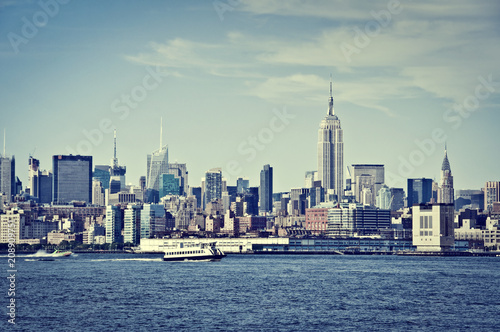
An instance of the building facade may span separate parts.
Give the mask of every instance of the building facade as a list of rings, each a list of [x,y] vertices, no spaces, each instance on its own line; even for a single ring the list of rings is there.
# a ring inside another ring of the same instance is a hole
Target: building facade
[[[108,205],[106,208],[106,220],[105,224],[106,230],[106,243],[123,243],[122,230],[122,212],[120,206],[112,205]]]
[[[273,168],[268,164],[263,167],[260,173],[259,201],[259,211],[267,213],[268,212],[272,212],[273,204],[272,200],[273,188]]]
[[[56,204],[66,204],[72,201],[83,201],[88,203],[92,203],[92,156],[68,155],[53,155],[53,195],[52,202]]]
[[[454,208],[453,204],[418,204],[413,206],[412,221],[413,245],[417,247],[417,251],[448,251],[454,244]]]
[[[420,178],[416,179],[407,179],[407,207],[411,207],[416,204],[421,204],[430,203],[432,199],[433,195],[433,189],[432,191],[433,184],[433,180],[425,178]]]
[[[321,121],[318,133],[318,178],[321,182],[322,187],[327,191],[332,191],[340,201],[344,193],[343,182],[344,153],[343,134],[339,118],[335,114],[333,105],[332,84],[330,81],[330,94],[329,105],[326,117]]]
[[[439,203],[450,204],[454,204],[454,193],[453,178],[449,161],[447,156],[447,152],[445,148],[445,154],[442,165],[441,172],[441,177],[440,186],[438,190],[437,201]]]

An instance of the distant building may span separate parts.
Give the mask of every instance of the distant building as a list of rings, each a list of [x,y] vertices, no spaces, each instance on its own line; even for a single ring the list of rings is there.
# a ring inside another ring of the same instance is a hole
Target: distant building
[[[480,190],[456,190],[455,201],[455,210],[458,211],[463,208],[466,208],[484,210],[484,205],[485,201],[484,196],[484,191]]]
[[[414,205],[412,210],[413,228],[413,245],[417,247],[417,251],[447,251],[454,245],[454,208],[453,204],[421,204],[419,205]]]
[[[317,206],[312,208],[306,209],[305,218],[305,229],[311,232],[311,234],[316,235],[326,234],[328,226],[328,211],[330,207],[321,207]]]
[[[92,203],[92,156],[54,155],[53,158],[53,197],[52,201],[56,204],[65,204],[74,201],[83,201],[88,203]]]
[[[500,201],[500,182],[494,181],[489,181],[485,183],[484,196],[484,209],[487,211],[491,211],[493,208],[493,203],[498,202]]]
[[[403,188],[390,188],[391,202],[390,210],[392,211],[396,211],[404,208],[404,205],[405,193]]]
[[[200,187],[190,187],[190,195],[195,196],[196,198],[196,207],[199,208],[203,208],[203,201],[202,188]]]
[[[445,149],[445,154],[442,165],[441,172],[441,179],[440,186],[438,190],[437,201],[439,203],[450,204],[454,204],[454,195],[453,178],[449,161],[448,160],[446,148]]]
[[[177,195],[188,195],[188,172],[185,163],[170,163],[169,166],[169,174],[173,174],[178,181],[179,185],[179,194]]]
[[[249,186],[249,181],[248,179],[238,178],[237,181],[237,194],[242,194],[246,192],[248,190]]]
[[[181,195],[181,190],[180,181],[181,179],[173,174],[161,174],[160,177],[159,198],[163,197],[167,195]]]
[[[141,230],[141,205],[129,204],[124,211],[124,243],[131,243],[134,245],[140,244]]]
[[[327,231],[329,236],[336,237],[340,236],[347,237],[358,235],[366,235],[375,234],[381,229],[389,229],[391,226],[391,219],[390,210],[384,210],[369,206],[365,206],[357,203],[341,203],[328,209],[328,227]]]
[[[122,212],[120,206],[112,205],[108,205],[106,208],[106,221],[105,225],[106,229],[106,243],[123,243],[122,230],[122,221],[123,223]]]
[[[99,180],[102,184],[103,189],[109,189],[111,173],[110,174],[111,167],[108,165],[95,165],[94,171],[93,174],[93,178],[95,178]]]
[[[383,185],[378,192],[377,198],[377,202],[376,206],[380,209],[386,209],[391,210],[391,198],[392,198],[390,189],[385,185]]]
[[[204,207],[209,203],[214,200],[222,198],[222,170],[219,168],[213,168],[206,172],[205,176],[204,187]]]
[[[92,203],[93,205],[104,206],[105,202],[104,189],[100,180],[96,178],[93,178],[92,185]]]
[[[421,204],[430,203],[432,199],[432,192],[433,180],[425,178],[420,178],[416,179],[407,179],[407,206],[411,207],[416,204]]]
[[[166,215],[164,206],[159,204],[144,204],[141,213],[141,238],[153,238],[160,234],[165,232],[166,219]]]
[[[366,205],[375,205],[376,201],[376,196],[381,188],[385,181],[385,172],[384,165],[374,164],[354,164],[352,167],[351,189],[355,197],[357,202]],[[366,197],[367,190],[364,191],[365,188],[369,189],[371,196]]]
[[[166,145],[164,146],[160,146],[160,148],[147,155],[147,189],[159,191],[160,183],[160,174],[169,174],[168,155],[168,146]]]
[[[343,186],[344,182],[343,177],[344,157],[343,132],[339,118],[335,114],[333,104],[332,84],[330,81],[330,92],[329,105],[326,117],[321,121],[318,133],[318,143],[317,147],[318,157],[318,178],[321,182],[321,186],[327,191],[332,191],[340,200],[344,194],[344,190]]]
[[[4,155],[0,156],[0,194],[4,194],[6,198],[6,202],[11,202],[13,197],[16,193],[17,189],[16,187],[15,164],[15,160],[14,155],[10,158],[6,156],[4,150]]]
[[[272,207],[273,207],[272,203],[273,187],[273,168],[268,164],[263,167],[260,173],[259,201],[259,212],[272,212]]]

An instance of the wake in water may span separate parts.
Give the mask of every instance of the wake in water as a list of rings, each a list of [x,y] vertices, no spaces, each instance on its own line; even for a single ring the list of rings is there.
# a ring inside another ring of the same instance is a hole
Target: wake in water
[[[110,258],[108,259],[92,259],[89,261],[162,261],[162,258]]]
[[[48,253],[43,249],[41,249],[36,252],[37,253],[27,255],[23,257],[52,257],[52,253]]]

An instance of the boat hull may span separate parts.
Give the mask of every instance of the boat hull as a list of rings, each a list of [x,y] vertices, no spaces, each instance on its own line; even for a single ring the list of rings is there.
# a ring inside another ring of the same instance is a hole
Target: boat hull
[[[227,255],[223,254],[218,254],[216,255],[207,255],[189,256],[171,257],[163,258],[164,261],[219,261]]]

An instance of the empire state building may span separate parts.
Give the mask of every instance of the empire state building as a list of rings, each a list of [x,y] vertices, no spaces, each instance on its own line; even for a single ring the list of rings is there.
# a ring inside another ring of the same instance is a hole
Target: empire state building
[[[343,161],[344,157],[343,146],[343,131],[341,128],[340,121],[335,114],[333,106],[332,83],[330,81],[330,91],[329,106],[327,114],[320,124],[318,135],[318,176],[325,191],[336,194],[339,202],[343,195]]]

